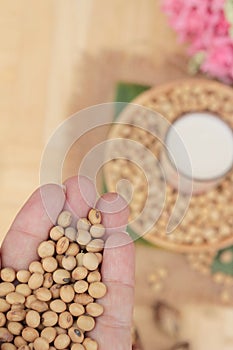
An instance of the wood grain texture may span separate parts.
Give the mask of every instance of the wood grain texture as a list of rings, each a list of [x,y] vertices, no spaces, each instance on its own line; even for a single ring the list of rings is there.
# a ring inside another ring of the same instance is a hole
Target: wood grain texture
[[[174,34],[168,27],[165,19],[160,10],[159,0],[130,0],[126,2],[122,0],[98,0],[39,0],[0,0],[0,116],[1,120],[0,137],[1,152],[0,163],[0,188],[1,192],[0,203],[0,235],[2,239],[14,216],[24,201],[39,183],[40,160],[43,149],[55,127],[69,116],[84,107],[94,104],[113,100],[117,80],[130,81],[154,85],[164,81],[185,76],[185,56],[182,48],[176,43]],[[100,130],[91,136],[91,143],[83,140],[72,149],[63,171],[63,177],[75,174],[80,160],[87,150],[106,136],[106,130]]]

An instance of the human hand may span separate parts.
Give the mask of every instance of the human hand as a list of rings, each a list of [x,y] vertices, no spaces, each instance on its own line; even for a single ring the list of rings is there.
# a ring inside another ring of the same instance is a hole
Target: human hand
[[[134,292],[134,246],[129,236],[124,233],[126,226],[129,212],[125,202],[121,197],[113,193],[109,193],[102,196],[95,205],[96,199],[96,194],[94,186],[87,178],[81,177],[73,177],[64,182],[66,190],[64,194],[59,185],[44,185],[43,192],[46,196],[46,209],[42,198],[41,189],[36,190],[28,200],[16,217],[2,244],[1,253],[1,267],[5,267],[10,266],[17,270],[22,269],[27,269],[30,262],[38,259],[37,248],[40,242],[47,239],[50,228],[53,226],[59,213],[64,208],[69,210],[78,217],[86,217],[90,207],[95,207],[101,211],[103,224],[107,229],[107,239],[103,256],[102,271],[102,280],[107,285],[108,291],[105,297],[98,302],[104,305],[104,314],[98,318],[95,329],[89,334],[99,343],[99,350],[128,350],[132,348],[131,341],[131,328]],[[85,193],[85,200],[84,198],[81,193]],[[111,209],[112,213],[108,213]]]

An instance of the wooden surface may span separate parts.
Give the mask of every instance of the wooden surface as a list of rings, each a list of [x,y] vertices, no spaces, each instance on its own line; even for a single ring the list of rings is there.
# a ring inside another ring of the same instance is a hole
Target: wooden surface
[[[14,216],[24,201],[39,183],[40,160],[43,148],[55,127],[66,118],[83,107],[102,102],[112,101],[114,97],[114,89],[116,82],[120,80],[151,84],[186,76],[183,51],[176,43],[174,35],[168,27],[159,7],[159,0],[111,0],[39,0],[0,0],[0,116],[1,120],[0,137],[1,154],[0,161],[0,212],[0,238],[2,239]],[[71,160],[64,170],[64,177],[74,174],[81,158],[88,148],[106,136],[104,131],[92,136],[91,142],[83,140],[81,146],[78,145],[72,155]]]

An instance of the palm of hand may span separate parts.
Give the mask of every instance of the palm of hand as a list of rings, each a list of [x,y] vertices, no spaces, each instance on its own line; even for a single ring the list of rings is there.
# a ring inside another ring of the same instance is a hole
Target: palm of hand
[[[99,317],[95,329],[91,332],[90,336],[97,340],[99,344],[99,350],[113,350],[117,349],[127,350],[131,349],[131,329],[133,302],[134,276],[134,250],[133,245],[129,237],[124,232],[128,217],[128,209],[121,197],[112,193],[108,193],[101,197],[95,205],[103,214],[103,223],[107,230],[108,237],[106,242],[101,273],[103,282],[107,285],[108,292],[104,298],[100,301],[103,305],[105,311],[103,315]],[[46,185],[43,190],[47,197],[46,201],[47,211],[44,207],[40,189],[34,192],[17,216],[10,229],[2,245],[1,252],[1,267],[11,266],[17,270],[27,268],[31,261],[38,259],[37,252],[37,248],[40,242],[47,239],[49,231],[56,219],[58,215],[63,208],[70,210],[78,217],[86,217],[91,206],[94,207],[96,200],[96,193],[93,184],[86,178],[78,178],[74,177],[69,179],[65,182],[66,194],[61,191],[59,186],[55,185]],[[85,192],[85,199],[82,197]]]

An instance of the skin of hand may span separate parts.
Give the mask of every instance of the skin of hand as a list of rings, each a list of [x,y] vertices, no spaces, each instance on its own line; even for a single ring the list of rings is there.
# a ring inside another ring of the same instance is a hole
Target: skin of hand
[[[79,176],[70,178],[64,182],[65,191],[61,191],[61,186],[52,184],[45,185],[34,192],[17,215],[8,232],[3,242],[1,249],[1,267],[11,266],[17,270],[22,269],[27,269],[31,261],[38,260],[37,249],[40,242],[48,238],[49,231],[56,221],[56,218],[63,208],[71,211],[76,218],[82,217],[86,217],[88,212],[91,207],[95,207],[102,212],[102,223],[106,227],[107,237],[103,257],[102,270],[101,270],[103,282],[107,285],[108,291],[106,295],[99,302],[103,304],[105,311],[103,315],[98,318],[95,329],[90,334],[99,344],[99,350],[132,350],[131,337],[131,331],[134,295],[134,246],[132,241],[125,231],[128,219],[129,210],[125,201],[117,193],[109,193],[105,194],[96,201],[96,192],[94,184],[87,178]]]

